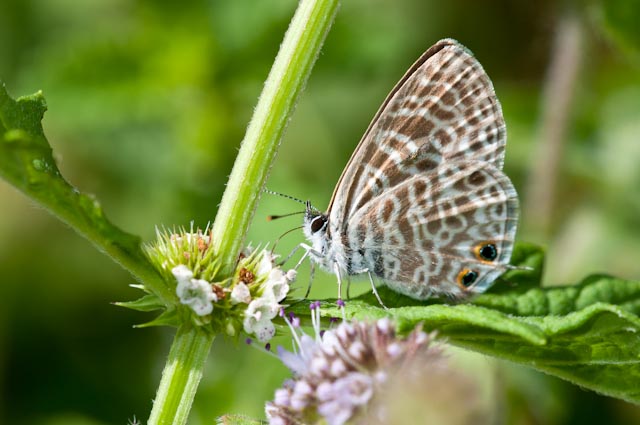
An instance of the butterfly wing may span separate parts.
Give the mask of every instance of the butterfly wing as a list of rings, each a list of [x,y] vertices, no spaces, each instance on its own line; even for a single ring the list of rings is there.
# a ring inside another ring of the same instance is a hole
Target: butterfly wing
[[[350,216],[377,195],[410,177],[412,173],[429,171],[446,161],[453,161],[462,159],[486,162],[501,170],[503,164],[506,133],[502,111],[491,82],[480,64],[467,49],[454,40],[447,39],[439,42],[426,51],[410,69],[390,93],[371,123],[344,170],[336,187],[329,206],[330,225],[329,232],[342,234]],[[399,167],[410,158],[413,169]]]
[[[354,265],[364,265],[394,290],[417,299],[425,299],[435,294],[448,294],[459,297],[471,293],[484,291],[506,269],[511,257],[517,224],[518,202],[516,191],[507,176],[490,163],[459,161],[443,164],[428,172],[414,175],[365,204],[350,218],[343,242],[350,253],[351,262],[347,268],[352,273],[363,272],[355,269]]]

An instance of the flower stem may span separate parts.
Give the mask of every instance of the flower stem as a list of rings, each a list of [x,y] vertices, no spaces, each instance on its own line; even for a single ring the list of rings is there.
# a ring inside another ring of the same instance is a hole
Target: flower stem
[[[232,273],[252,217],[284,131],[300,94],[307,80],[338,7],[338,0],[301,0],[280,48],[261,95],[243,141],[213,225],[213,248],[219,255],[223,265],[216,279],[228,278]],[[174,340],[149,420],[148,424],[185,424],[214,336],[203,329],[185,326],[179,329]]]
[[[559,179],[561,178],[561,169],[565,146],[569,141],[567,137],[572,123],[572,107],[578,92],[577,87],[580,72],[585,63],[585,52],[584,48],[585,34],[581,18],[575,13],[570,13],[558,22],[555,34],[554,46],[551,52],[551,58],[544,84],[539,135],[530,169],[530,174],[524,198],[527,202],[523,210],[527,212],[524,224],[532,235],[536,235],[540,238],[547,239],[551,228]]]
[[[185,325],[177,330],[173,341],[167,362],[165,366],[148,423],[150,425],[185,424],[200,380],[202,376],[205,363],[215,335],[201,327]]]
[[[338,0],[301,0],[292,20],[264,87],[237,157],[213,225],[214,247],[221,257],[223,276],[229,274],[233,269],[255,210],[282,136],[301,92],[305,84],[338,8]]]

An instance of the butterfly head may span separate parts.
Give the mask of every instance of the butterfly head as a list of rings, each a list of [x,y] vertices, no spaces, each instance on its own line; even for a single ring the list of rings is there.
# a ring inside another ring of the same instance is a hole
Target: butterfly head
[[[303,227],[303,230],[306,237],[312,244],[314,249],[319,252],[326,252],[327,237],[326,235],[328,223],[328,216],[315,208],[307,200],[306,205]]]

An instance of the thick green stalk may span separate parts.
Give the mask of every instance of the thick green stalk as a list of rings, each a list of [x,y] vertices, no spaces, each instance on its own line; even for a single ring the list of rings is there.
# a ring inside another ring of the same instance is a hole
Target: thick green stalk
[[[338,8],[338,0],[302,0],[290,25],[265,85],[237,157],[213,225],[214,247],[220,254],[223,266],[221,272],[224,276],[232,271],[251,221],[282,136],[301,92],[305,84]]]
[[[300,94],[307,80],[337,10],[338,0],[301,0],[267,80],[236,160],[213,226],[213,248],[219,255],[223,265],[218,279],[226,278],[232,273],[245,236],[284,131]],[[212,335],[199,328],[181,328],[176,335],[161,381],[148,424],[185,424],[205,362],[213,339]]]
[[[202,376],[207,357],[214,339],[215,335],[201,327],[183,326],[176,333],[155,399],[153,407],[148,424],[153,425],[185,424],[199,383]]]

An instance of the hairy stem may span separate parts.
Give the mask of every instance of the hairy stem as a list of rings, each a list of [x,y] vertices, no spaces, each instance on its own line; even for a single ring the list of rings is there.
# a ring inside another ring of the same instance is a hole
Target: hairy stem
[[[538,233],[546,234],[549,230],[560,167],[567,131],[570,124],[570,113],[573,99],[575,95],[575,84],[582,62],[582,43],[583,39],[580,18],[573,13],[561,20],[558,26],[550,64],[544,89],[539,139],[537,146],[526,192],[527,206],[523,209],[528,216],[527,224]]]
[[[213,248],[219,255],[223,265],[217,279],[227,278],[232,273],[245,236],[284,131],[300,94],[307,80],[337,10],[338,0],[301,0],[267,80],[237,157],[213,226]],[[202,329],[194,328],[181,328],[175,337],[148,424],[185,424],[206,359],[214,337]]]
[[[223,264],[221,271],[224,277],[232,271],[241,248],[280,142],[298,98],[307,80],[338,7],[338,0],[301,0],[266,82],[243,141],[232,171],[213,226],[214,246],[215,250],[220,253]]]
[[[177,332],[174,338],[166,365],[163,371],[148,424],[152,425],[181,424],[187,423],[188,415],[200,381],[209,351],[215,335],[201,328],[189,326],[182,326]]]

